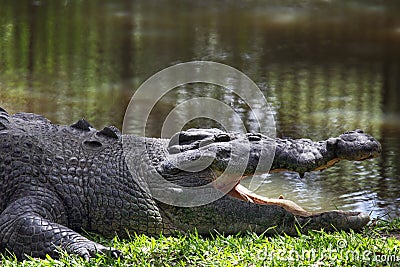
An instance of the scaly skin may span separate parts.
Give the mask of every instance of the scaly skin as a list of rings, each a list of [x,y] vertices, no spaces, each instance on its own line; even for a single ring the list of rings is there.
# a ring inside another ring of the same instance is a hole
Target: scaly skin
[[[360,132],[351,132],[323,142],[314,143],[308,140],[289,140],[271,139],[258,134],[246,134],[226,133],[214,129],[208,130],[200,129],[179,133],[170,140],[122,136],[115,127],[107,127],[100,131],[93,129],[84,119],[70,126],[57,126],[38,114],[19,113],[12,116],[0,108],[0,230],[1,249],[11,251],[19,258],[29,255],[35,257],[58,256],[59,249],[88,258],[99,252],[108,252],[117,257],[121,253],[115,249],[102,246],[80,235],[82,231],[96,232],[109,237],[117,234],[121,237],[126,237],[127,231],[155,235],[162,233],[167,235],[196,229],[203,234],[209,234],[212,230],[228,233],[250,230],[260,233],[266,230],[296,234],[296,225],[303,232],[313,229],[360,229],[370,220],[366,214],[335,211],[314,214],[304,210],[289,200],[269,199],[251,193],[239,186],[240,179],[244,176],[253,174],[261,154],[271,152],[270,148],[276,147],[276,155],[271,161],[273,170],[291,170],[303,173],[328,167],[338,159],[360,160],[380,155],[380,145],[374,138]],[[228,167],[230,151],[234,156],[241,157],[242,143],[249,139],[250,157],[243,173],[230,173],[228,184],[237,184],[228,194],[209,204],[188,208],[172,206],[161,202],[152,196],[151,178],[158,174],[182,186],[194,186],[212,183],[220,190],[217,177]],[[176,167],[182,165],[193,167],[203,163],[195,160],[199,152],[206,155],[204,160],[214,153],[217,157],[212,161],[210,166],[195,173],[183,171]],[[130,144],[131,150],[124,154],[122,140]],[[268,172],[267,165],[262,165],[256,172]],[[128,168],[127,162],[135,163],[133,169]]]

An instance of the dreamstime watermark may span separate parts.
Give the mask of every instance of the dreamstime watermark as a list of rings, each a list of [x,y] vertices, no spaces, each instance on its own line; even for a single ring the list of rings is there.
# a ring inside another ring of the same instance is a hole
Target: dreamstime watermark
[[[400,254],[390,254],[392,255],[383,254],[374,250],[367,249],[363,250],[353,250],[348,248],[347,240],[343,239],[338,239],[335,244],[330,244],[326,247],[305,249],[289,249],[287,248],[270,251],[266,251],[265,254],[260,256],[266,263],[275,261],[280,262],[309,262],[312,267],[311,263],[318,263],[318,266],[331,266],[331,264],[340,262],[348,264],[356,264],[361,263],[365,264],[372,263],[383,263],[389,266],[395,264],[400,264]]]
[[[259,132],[271,138],[275,137],[275,123],[272,113],[264,95],[254,82],[247,76],[235,68],[220,63],[205,61],[193,61],[175,65],[162,70],[145,81],[135,92],[126,110],[123,125],[123,149],[128,167],[132,174],[137,176],[137,166],[139,159],[147,158],[148,162],[160,160],[153,154],[162,152],[153,149],[151,143],[131,136],[130,133],[140,137],[147,137],[146,132],[149,117],[156,104],[169,92],[182,85],[199,83],[216,85],[225,89],[229,95],[236,94],[251,110]],[[228,182],[233,176],[240,177],[245,172],[251,152],[251,146],[249,140],[243,140],[240,144],[232,145],[230,149],[231,158],[225,169],[214,182],[199,186],[184,186],[161,175],[157,169],[150,166],[146,173],[147,177],[143,184],[150,192],[152,196],[158,200],[171,205],[186,207],[198,206],[210,203],[220,198],[236,184]],[[233,131],[231,120],[235,120],[235,130],[239,129],[242,133],[246,132],[244,124],[233,108],[222,100],[209,97],[197,97],[188,99],[178,105],[169,113],[162,126],[161,137],[168,139],[175,133],[182,131],[183,127],[190,121],[197,118],[205,118],[215,121],[227,131]],[[166,155],[164,165],[189,172],[198,172],[210,166],[216,156],[213,149],[202,149],[197,148],[173,155]],[[261,148],[258,154],[259,160],[256,170],[267,170],[271,167],[274,156],[275,146]],[[204,145],[212,146],[212,137],[207,139],[207,134],[212,136],[213,130],[190,132],[194,139],[206,139]],[[250,190],[256,189],[263,181],[253,179],[250,183]],[[223,191],[216,189],[214,184],[227,184]],[[187,115],[184,119],[180,119],[182,114]],[[167,146],[168,142],[158,144]],[[180,146],[179,137],[176,145]],[[162,163],[158,161],[155,166]]]

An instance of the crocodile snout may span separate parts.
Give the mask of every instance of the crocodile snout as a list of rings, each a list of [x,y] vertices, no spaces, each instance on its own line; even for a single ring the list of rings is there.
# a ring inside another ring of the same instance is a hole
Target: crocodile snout
[[[360,130],[355,130],[343,134],[336,138],[336,151],[337,157],[341,159],[354,160],[359,161],[380,156],[382,149],[381,145],[378,140]]]

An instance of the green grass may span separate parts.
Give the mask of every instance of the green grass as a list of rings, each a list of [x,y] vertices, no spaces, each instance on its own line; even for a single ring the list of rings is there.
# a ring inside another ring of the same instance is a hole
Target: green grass
[[[161,236],[157,238],[149,237],[144,235],[134,236],[129,240],[119,240],[115,237],[112,241],[103,239],[99,236],[91,236],[90,238],[107,245],[111,245],[121,250],[124,254],[124,259],[113,259],[104,255],[100,255],[88,261],[73,255],[62,255],[61,259],[57,260],[49,258],[43,260],[37,259],[32,259],[20,262],[10,257],[1,256],[1,266],[153,266],[303,266],[400,266],[400,218],[390,221],[381,220],[373,222],[360,233],[350,232],[343,232],[327,233],[323,231],[313,231],[308,234],[295,237],[278,235],[272,236],[255,235],[250,233],[233,236],[226,236],[216,235],[207,238],[201,237],[194,233],[186,236],[169,237]]]

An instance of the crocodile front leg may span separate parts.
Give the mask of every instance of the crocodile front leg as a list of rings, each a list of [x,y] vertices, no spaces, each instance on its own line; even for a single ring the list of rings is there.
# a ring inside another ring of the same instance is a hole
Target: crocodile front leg
[[[65,226],[61,225],[65,219],[61,210],[62,204],[54,198],[50,198],[52,201],[43,201],[43,196],[25,196],[10,203],[0,216],[0,237],[2,250],[7,250],[13,252],[18,259],[23,259],[27,255],[35,257],[43,257],[47,254],[54,258],[59,258],[59,251],[65,251],[69,253],[76,254],[88,259],[98,253],[109,253],[115,256],[119,256],[120,252],[113,248],[106,247],[95,242],[91,241]]]

